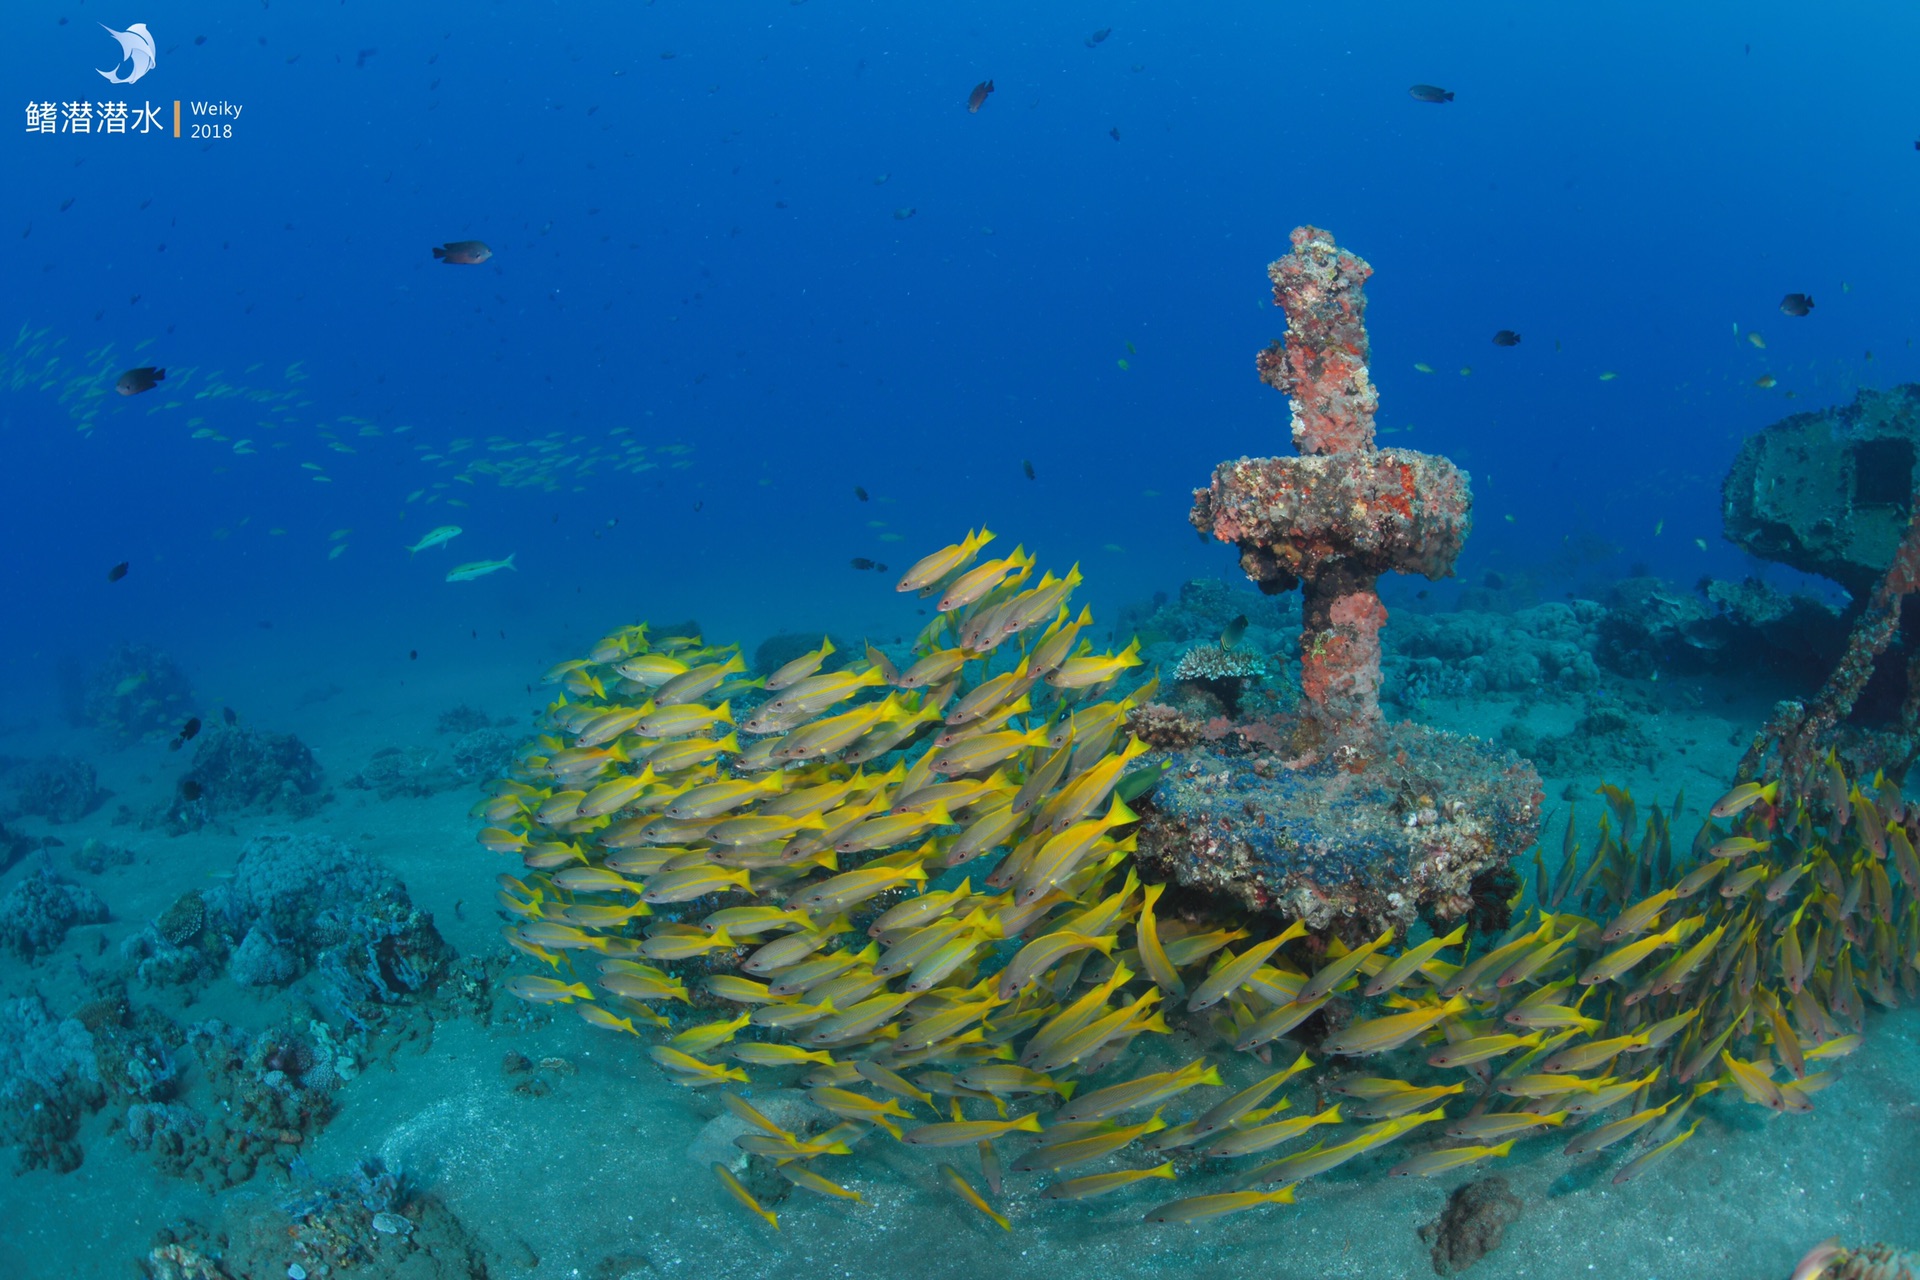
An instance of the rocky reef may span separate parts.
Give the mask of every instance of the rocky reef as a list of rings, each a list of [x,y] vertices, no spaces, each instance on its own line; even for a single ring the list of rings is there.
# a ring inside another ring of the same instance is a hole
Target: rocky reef
[[[3,871],[31,852],[42,847],[40,839],[28,836],[12,829],[0,821],[0,871]]]
[[[148,644],[123,643],[86,674],[80,693],[80,715],[84,722],[123,741],[171,737],[192,714],[193,696],[191,684],[183,668],[171,656]]]
[[[200,1108],[176,1102],[134,1104],[123,1121],[126,1140],[134,1149],[149,1153],[159,1171],[219,1189],[240,1184],[253,1177],[264,1161],[286,1170],[303,1146],[334,1115],[333,1091],[359,1071],[356,1048],[339,1040],[327,1024],[316,1019],[302,1024],[290,1021],[254,1035],[212,1019],[188,1030],[186,1040],[203,1075],[207,1094]]]
[[[279,813],[294,817],[310,816],[331,798],[324,786],[321,768],[308,747],[295,735],[272,733],[230,724],[212,726],[201,735],[189,770],[180,781],[173,798],[156,820],[174,834],[190,831],[243,814]]]
[[[82,1157],[78,1136],[81,1118],[104,1103],[105,1096],[91,1036],[85,1025],[73,1018],[56,1018],[39,995],[31,995],[0,1002],[0,1143],[18,1147],[18,1169],[48,1168],[63,1173],[79,1167]]]
[[[58,949],[70,928],[76,925],[104,922],[108,917],[107,905],[92,891],[61,878],[48,866],[43,866],[16,882],[0,900],[0,947],[24,959],[38,959]]]
[[[163,1231],[141,1264],[149,1280],[252,1280],[269,1277],[305,1280],[347,1275],[368,1280],[487,1280],[489,1255],[479,1241],[435,1194],[376,1157],[368,1157],[343,1176],[317,1180],[301,1166],[292,1196],[281,1203],[246,1203],[231,1207],[232,1220],[216,1231],[196,1223],[182,1223]]]
[[[1596,601],[1575,600],[1562,603],[1547,603],[1512,613],[1470,612],[1423,614],[1406,611],[1396,615],[1387,636],[1383,695],[1411,711],[1424,697],[1500,693],[1578,692],[1594,688],[1601,680],[1597,635],[1608,611]]]
[[[97,809],[112,794],[99,786],[96,770],[90,762],[76,756],[54,755],[30,760],[0,762],[0,775],[15,794],[9,816],[40,816],[56,824],[75,823]]]
[[[414,907],[403,883],[389,871],[336,839],[310,834],[262,833],[244,845],[230,882],[182,895],[164,914],[123,947],[139,978],[150,983],[186,983],[222,967],[234,981],[244,986],[283,987],[311,973],[311,994],[318,1005],[353,1028],[383,1023],[388,1011],[432,992],[447,974],[453,955],[428,914]]]
[[[377,751],[364,768],[343,780],[346,789],[372,791],[384,800],[400,797],[424,797],[473,785],[505,768],[516,740],[500,728],[485,725],[463,730],[450,746],[387,747]]]
[[[820,647],[822,637],[813,633],[776,633],[763,640],[754,652],[752,668],[756,676],[765,677],[791,661]],[[840,636],[827,637],[834,650],[823,658],[820,669],[825,672],[842,669],[850,657],[861,653],[859,642]],[[696,627],[685,634],[697,634]]]
[[[246,842],[230,880],[185,892],[122,946],[116,968],[80,970],[92,993],[65,1019],[37,995],[0,1005],[0,1144],[17,1145],[22,1166],[71,1170],[81,1162],[80,1120],[108,1107],[113,1133],[164,1173],[219,1189],[245,1182],[266,1164],[285,1172],[335,1112],[335,1096],[379,1041],[394,1044],[425,1034],[426,1018],[489,1015],[498,958],[458,965],[452,950],[391,871],[338,841],[315,835],[262,834]],[[34,956],[57,948],[64,927],[106,915],[97,897],[43,867],[14,885],[0,905],[0,945]],[[219,979],[264,991],[298,985],[299,1016],[282,1014],[262,1031],[212,1019],[184,1026],[130,993],[154,985],[186,987],[165,999],[192,1004],[205,984]]]

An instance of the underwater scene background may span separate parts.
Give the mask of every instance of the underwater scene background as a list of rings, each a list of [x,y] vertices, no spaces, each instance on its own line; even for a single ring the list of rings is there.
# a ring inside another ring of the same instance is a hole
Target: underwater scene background
[[[1902,597],[1913,588],[1920,134],[1902,71],[1920,16],[1902,6],[885,6],[844,3],[259,6],[25,1],[7,10],[0,73],[16,98],[0,201],[0,1136],[11,1162],[0,1265],[13,1276],[1270,1275],[1783,1275],[1827,1237],[1844,1243],[1801,1274],[1891,1275],[1919,1241],[1916,811],[1902,789],[1920,731]],[[754,949],[785,936],[851,999],[789,1026],[738,982],[781,982]],[[1018,1086],[987,1068],[1048,1065],[1092,992],[1113,1033]],[[951,967],[870,974],[912,929],[954,927],[920,939]],[[1365,447],[1295,433],[1277,388],[1350,433]],[[1241,1185],[1254,1166],[1355,1140],[1364,1149]],[[1373,462],[1404,450],[1410,501],[1382,507]],[[1077,1119],[1072,1100],[1160,1074],[1164,1082]],[[1534,1101],[1552,1121],[1455,1158]],[[1444,1068],[1432,1055],[1503,1034],[1496,1056]],[[1055,1132],[923,1132],[1002,1118]],[[1353,487],[1288,490],[1322,461]],[[1370,278],[1294,232],[1324,227]],[[943,1049],[924,1024],[976,1003]],[[869,999],[872,1026],[817,1027]],[[1662,1040],[1554,1060],[1659,1027]]]

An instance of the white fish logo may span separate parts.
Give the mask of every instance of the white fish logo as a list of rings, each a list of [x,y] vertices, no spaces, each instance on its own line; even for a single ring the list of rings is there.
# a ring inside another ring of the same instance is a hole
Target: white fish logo
[[[157,61],[154,41],[145,23],[134,23],[125,31],[118,31],[100,24],[118,43],[122,52],[121,62],[131,63],[131,73],[124,77],[120,77],[118,64],[111,70],[98,72],[114,84],[130,84],[136,82],[155,66]]]

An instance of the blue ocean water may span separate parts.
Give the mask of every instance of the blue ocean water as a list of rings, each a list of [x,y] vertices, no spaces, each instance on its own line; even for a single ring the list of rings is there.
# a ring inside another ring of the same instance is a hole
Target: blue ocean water
[[[1499,5],[1303,11],[1281,6],[890,7],[815,2],[739,7],[165,6],[153,14],[38,3],[14,11],[0,69],[21,102],[109,99],[235,103],[232,138],[5,133],[6,328],[59,344],[52,374],[5,382],[6,686],[30,699],[46,657],[135,630],[188,651],[268,622],[313,641],[347,633],[450,660],[455,638],[506,622],[691,614],[734,633],[820,626],[849,608],[885,613],[886,580],[849,570],[849,559],[905,560],[981,522],[1087,568],[1096,600],[1132,598],[1228,563],[1184,526],[1186,495],[1222,458],[1286,450],[1285,402],[1254,379],[1251,354],[1283,330],[1263,277],[1295,224],[1322,225],[1375,266],[1369,319],[1388,441],[1446,453],[1473,473],[1478,517],[1464,567],[1525,565],[1568,536],[1595,535],[1677,578],[1742,567],[1717,536],[1716,482],[1740,436],[1777,417],[1911,377],[1913,130],[1891,61],[1920,20],[1898,7],[1624,6],[1584,14]],[[261,404],[105,395],[83,433],[59,396],[148,362],[292,400]],[[548,487],[454,481],[489,442],[559,441]],[[159,65],[136,85],[110,89],[95,71],[116,49],[98,23],[137,19],[154,31]],[[638,475],[558,464],[623,438],[662,464]],[[511,554],[518,572],[447,586],[444,563]],[[479,267],[441,266],[429,247],[473,237],[495,249]],[[467,531],[450,549],[410,560],[401,549],[447,521]],[[1817,299],[1804,320],[1776,310],[1789,290]],[[963,109],[969,89],[990,78],[998,90],[976,115]],[[1442,106],[1411,99],[1415,81],[1455,91]]]
[[[1299,224],[1321,226],[1374,267],[1368,316],[1384,443],[1446,454],[1472,474],[1476,522],[1458,573],[1525,573],[1549,596],[1572,574],[1796,578],[1721,539],[1719,483],[1741,439],[1777,419],[1914,379],[1920,131],[1904,62],[1920,33],[1920,11],[1899,5],[1141,4],[891,6],[845,0],[457,5],[20,1],[1,18],[0,72],[19,113],[0,133],[0,725],[16,743],[64,720],[61,676],[134,639],[178,656],[211,700],[287,708],[304,689],[337,685],[374,707],[430,695],[495,707],[616,624],[696,618],[716,644],[792,631],[909,637],[925,619],[892,582],[914,558],[984,524],[1057,569],[1078,561],[1099,619],[1196,577],[1238,578],[1231,550],[1195,538],[1189,494],[1225,459],[1289,452],[1286,400],[1258,382],[1252,356],[1285,330],[1264,274]],[[74,133],[68,103],[154,106],[154,133]],[[135,84],[107,84],[116,28],[150,29],[156,62]],[[493,250],[482,265],[442,265],[431,248],[475,238]],[[113,379],[141,364],[170,371],[155,390],[123,398]],[[513,569],[448,583],[454,565],[513,555]],[[407,552],[431,528],[461,526],[449,547]],[[1388,605],[1408,608],[1425,581],[1387,584]],[[1811,316],[1782,314],[1785,293],[1813,295]],[[1453,91],[1443,105],[1413,99],[1416,82]],[[53,133],[23,127],[51,102]]]

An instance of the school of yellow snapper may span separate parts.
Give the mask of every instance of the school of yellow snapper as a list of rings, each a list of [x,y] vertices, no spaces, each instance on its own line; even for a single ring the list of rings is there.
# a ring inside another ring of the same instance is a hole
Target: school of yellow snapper
[[[216,473],[244,465],[232,459],[281,453],[313,482],[333,483],[331,467],[354,455],[375,453],[390,458],[407,451],[425,469],[422,486],[408,494],[404,504],[469,506],[468,497],[482,484],[553,492],[608,470],[636,474],[658,469],[683,470],[693,466],[691,444],[644,442],[645,425],[620,425],[588,432],[554,429],[535,435],[498,435],[422,439],[410,423],[381,423],[357,414],[320,414],[306,361],[299,359],[274,376],[257,363],[237,372],[168,363],[165,398],[143,406],[146,417],[174,418],[191,440],[229,447],[214,456]],[[37,391],[51,396],[83,434],[94,430],[115,401],[115,374],[129,363],[151,358],[158,339],[144,339],[124,351],[111,342],[75,355],[49,325],[36,329],[23,323],[10,348],[0,348],[0,391]],[[243,412],[252,416],[251,426],[241,426]]]
[[[1205,1191],[1153,1207],[1147,1220],[1182,1223],[1291,1200],[1299,1184],[1391,1143],[1407,1152],[1388,1174],[1423,1177],[1500,1158],[1531,1138],[1579,1155],[1637,1143],[1613,1177],[1626,1183],[1697,1132],[1696,1102],[1714,1091],[1777,1111],[1807,1112],[1832,1075],[1817,1068],[1857,1047],[1868,1006],[1920,995],[1920,816],[1888,781],[1851,785],[1832,756],[1817,794],[1789,797],[1774,783],[1746,782],[1720,799],[1678,866],[1667,814],[1608,786],[1596,847],[1584,858],[1570,817],[1561,867],[1515,897],[1505,933],[1319,945],[1300,926],[1245,915],[1197,921],[1155,912],[1165,886],[1141,884],[1131,864],[1130,803],[1156,779],[1126,721],[1158,683],[1114,695],[1137,651],[1091,653],[1088,612],[1069,609],[1079,572],[1033,580],[1030,555],[981,560],[986,530],[920,560],[898,585],[938,601],[904,671],[869,645],[863,660],[823,673],[831,643],[751,681],[737,650],[626,627],[546,675],[561,691],[540,734],[478,807],[483,847],[522,858],[525,874],[499,877],[509,943],[555,972],[513,978],[513,994],[535,1004],[568,1004],[592,1025],[645,1038],[657,1066],[687,1088],[713,1088],[750,1129],[737,1143],[798,1188],[859,1201],[833,1174],[875,1130],[912,1147],[975,1149],[984,1192],[952,1163],[938,1166],[953,1192],[1002,1226],[1007,1171],[1049,1176],[1044,1197],[1076,1201],[1179,1175]],[[1235,1086],[1207,1059],[1107,1082],[1134,1040],[1179,1032],[1220,1046]],[[802,1087],[823,1118],[816,1133],[784,1129],[730,1086]],[[731,1193],[777,1228],[777,1218],[725,1164],[713,1167]],[[1321,1036],[1312,1054],[1273,1052],[1294,1031]]]

